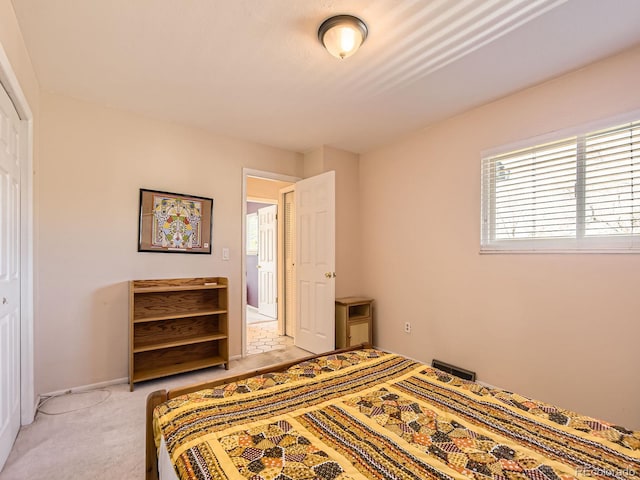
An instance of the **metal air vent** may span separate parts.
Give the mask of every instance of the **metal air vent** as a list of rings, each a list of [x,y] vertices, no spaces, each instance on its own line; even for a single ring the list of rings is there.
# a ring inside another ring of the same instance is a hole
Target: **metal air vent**
[[[471,381],[475,381],[476,377],[476,373],[472,371],[465,369],[443,362],[439,360],[433,359],[432,362],[432,367],[433,367],[462,379]]]

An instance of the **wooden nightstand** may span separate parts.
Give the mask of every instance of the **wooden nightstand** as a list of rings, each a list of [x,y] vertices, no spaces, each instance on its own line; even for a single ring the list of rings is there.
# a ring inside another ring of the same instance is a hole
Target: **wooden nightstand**
[[[364,343],[372,344],[372,307],[373,299],[362,297],[344,297],[335,299],[335,316],[336,320],[335,335],[336,348],[343,348]]]

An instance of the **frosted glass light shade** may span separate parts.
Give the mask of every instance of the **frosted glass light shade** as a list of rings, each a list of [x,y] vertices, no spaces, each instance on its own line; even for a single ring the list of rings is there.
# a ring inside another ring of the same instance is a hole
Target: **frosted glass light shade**
[[[320,41],[329,52],[337,58],[343,59],[352,55],[356,52],[367,37],[368,31],[366,26],[363,21],[356,17],[349,15],[339,15],[325,20],[320,26],[318,32],[318,37]]]

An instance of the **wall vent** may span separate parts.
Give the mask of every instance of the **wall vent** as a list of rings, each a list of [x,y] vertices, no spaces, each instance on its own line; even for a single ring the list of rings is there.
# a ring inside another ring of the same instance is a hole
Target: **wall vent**
[[[432,367],[433,367],[462,379],[471,381],[475,381],[476,377],[476,373],[472,371],[461,368],[438,360],[434,359],[432,361]]]

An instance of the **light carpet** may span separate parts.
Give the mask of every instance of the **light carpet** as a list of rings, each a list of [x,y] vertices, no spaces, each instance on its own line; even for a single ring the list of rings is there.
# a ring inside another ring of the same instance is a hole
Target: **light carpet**
[[[33,423],[21,429],[12,451],[0,475],[0,480],[69,480],[78,479],[131,480],[144,479],[145,470],[144,457],[146,396],[152,391],[171,388],[237,374],[266,366],[297,359],[307,356],[308,352],[292,346],[285,349],[251,356],[231,362],[229,371],[216,367],[200,371],[136,384],[134,392],[129,392],[128,384],[115,385],[83,393],[69,394],[53,398],[42,405],[42,410],[51,414],[38,413]]]

